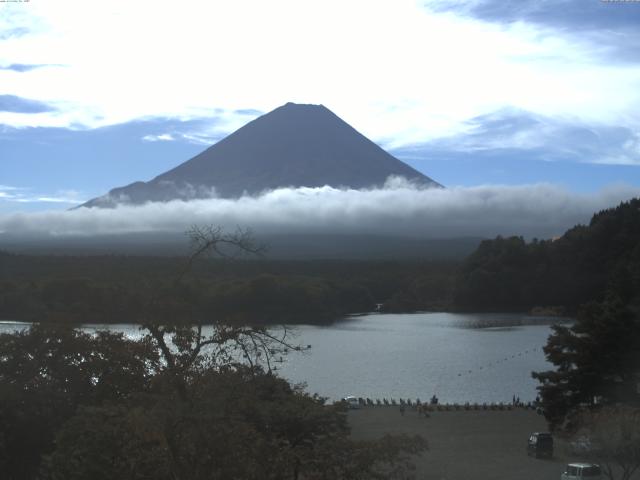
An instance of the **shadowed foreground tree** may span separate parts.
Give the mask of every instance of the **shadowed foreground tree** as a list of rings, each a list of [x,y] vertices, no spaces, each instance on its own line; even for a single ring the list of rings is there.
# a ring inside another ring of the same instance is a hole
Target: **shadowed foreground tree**
[[[411,478],[411,457],[426,450],[426,443],[419,437],[395,436],[372,442],[350,441],[344,406],[325,406],[324,401],[272,374],[271,358],[302,349],[293,343],[288,329],[273,330],[249,325],[230,325],[219,319],[210,319],[195,306],[188,278],[191,267],[206,251],[224,255],[258,251],[244,230],[228,235],[218,228],[193,229],[194,253],[188,260],[188,267],[176,277],[171,287],[181,295],[166,296],[150,287],[141,340],[133,340],[111,333],[84,334],[70,327],[33,327],[28,331],[0,337],[0,467],[7,480],[95,480],[116,478],[120,480],[299,479]]]
[[[570,431],[580,426],[579,415],[584,409],[593,407],[595,397],[601,402],[640,406],[638,387],[640,368],[640,320],[639,315],[623,304],[617,297],[609,296],[605,302],[588,304],[581,309],[575,323],[571,326],[555,325],[544,349],[547,359],[556,366],[555,370],[533,373],[533,377],[540,381],[539,391],[545,415],[552,429],[562,428]]]
[[[57,447],[48,463],[49,477],[56,480],[106,479],[187,479],[191,480],[220,479],[330,479],[410,478],[411,470],[410,455],[420,453],[427,445],[419,438],[402,436],[385,438],[375,442],[354,442],[349,439],[345,415],[341,407],[325,406],[322,401],[290,387],[284,380],[247,368],[207,373],[188,386],[187,393],[189,401],[185,402],[177,395],[161,395],[138,399],[128,404],[84,409],[67,423],[58,436]]]
[[[126,339],[122,334],[99,332],[94,335],[83,333],[68,326],[33,325],[30,329],[10,335],[0,335],[0,469],[3,478],[10,480],[37,478],[41,456],[52,451],[56,434],[65,422],[75,414],[79,406],[101,405],[106,402],[124,401],[134,392],[144,392],[150,389],[154,373],[158,371],[159,356],[148,338],[135,341]]]

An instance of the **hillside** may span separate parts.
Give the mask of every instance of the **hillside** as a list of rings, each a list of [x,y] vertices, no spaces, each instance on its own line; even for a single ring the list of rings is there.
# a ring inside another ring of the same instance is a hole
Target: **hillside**
[[[636,198],[595,214],[588,225],[577,225],[555,240],[535,240],[526,243],[522,237],[498,238],[481,242],[478,248],[464,263],[457,278],[454,301],[457,306],[467,309],[496,310],[517,310],[530,309],[537,306],[563,306],[570,312],[587,301],[602,299],[607,291],[613,291],[625,301],[637,300],[640,289],[640,199]]]

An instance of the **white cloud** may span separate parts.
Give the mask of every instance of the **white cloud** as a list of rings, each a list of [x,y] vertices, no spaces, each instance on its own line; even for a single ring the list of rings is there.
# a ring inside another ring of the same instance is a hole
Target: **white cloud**
[[[59,190],[53,194],[44,194],[36,193],[27,188],[10,186],[0,185],[0,201],[19,203],[54,203],[74,205],[86,201],[80,192],[73,190]]]
[[[14,201],[21,203],[55,203],[72,204],[76,204],[78,201],[77,197],[75,198],[64,197],[44,196],[36,196],[34,197],[25,197],[15,198]]]
[[[11,186],[4,185],[0,185],[0,201],[3,200],[10,200],[14,199],[18,195],[19,195],[20,188]]]
[[[288,101],[323,103],[367,135],[389,148],[465,132],[464,120],[508,106],[544,115],[572,117],[584,121],[640,126],[640,66],[608,64],[600,60],[600,47],[590,39],[519,22],[500,26],[449,14],[434,14],[412,0],[382,1],[328,1],[318,2],[240,0],[227,2],[141,0],[126,3],[65,0],[8,6],[23,12],[9,24],[31,28],[32,34],[0,40],[0,64],[58,64],[66,67],[43,67],[26,72],[0,71],[4,93],[56,103],[59,112],[34,115],[0,114],[0,121],[14,125],[106,125],[149,116],[207,117],[216,108],[226,112],[228,120],[221,128],[229,132],[247,120],[234,112],[238,108],[257,108],[265,112]]]
[[[0,214],[0,230],[17,235],[77,235],[118,234],[140,232],[181,232],[196,224],[217,224],[233,230],[239,225],[252,228],[257,235],[273,233],[360,233],[428,237],[521,235],[545,238],[560,234],[575,224],[587,222],[595,211],[610,207],[640,194],[640,188],[622,185],[613,186],[594,194],[577,194],[551,184],[512,186],[482,186],[467,188],[421,189],[396,179],[384,188],[365,191],[331,188],[284,188],[275,190],[258,197],[244,197],[236,200],[214,199],[152,203],[140,206],[121,206],[112,209],[84,208],[70,211]]]
[[[141,138],[145,141],[151,142],[162,141],[174,141],[175,139],[172,134],[166,133],[164,134],[156,135],[152,135],[150,134],[143,137]]]

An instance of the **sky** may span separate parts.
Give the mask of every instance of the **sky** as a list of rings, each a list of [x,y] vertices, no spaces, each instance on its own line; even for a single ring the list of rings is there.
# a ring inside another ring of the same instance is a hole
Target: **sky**
[[[42,225],[66,225],[64,211],[120,185],[151,178],[183,162],[251,120],[287,102],[322,104],[394,155],[447,187],[449,202],[432,200],[431,213],[441,205],[440,215],[480,200],[486,215],[497,215],[509,208],[480,198],[513,202],[513,191],[544,196],[522,211],[533,224],[549,212],[572,208],[571,220],[587,221],[586,208],[604,208],[640,192],[640,2],[591,0],[444,0],[258,1],[138,0],[134,3],[81,0],[0,2],[0,232],[33,224],[39,218]],[[319,188],[311,197],[330,203],[333,194]],[[292,196],[310,195],[306,189]],[[375,203],[373,194],[364,197]]]

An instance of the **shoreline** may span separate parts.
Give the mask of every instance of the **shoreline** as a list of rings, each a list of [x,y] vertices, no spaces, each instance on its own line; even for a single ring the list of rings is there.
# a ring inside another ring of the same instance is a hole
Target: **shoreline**
[[[404,312],[391,312],[379,311],[348,313],[330,320],[313,321],[282,322],[247,324],[249,326],[261,326],[270,327],[287,326],[291,327],[302,326],[329,326],[338,324],[342,322],[367,316],[398,315],[414,315],[435,314],[466,315],[470,316],[475,315],[484,317],[494,315],[499,317],[514,316],[536,320],[533,324],[546,321],[551,322],[557,321],[564,323],[571,322],[576,319],[569,315],[560,315],[515,311],[484,311],[454,310],[420,310]],[[128,326],[139,325],[139,323],[122,321],[114,322],[55,322],[0,319],[0,325],[31,325],[36,323],[72,325],[78,327],[85,327],[128,325]],[[499,320],[495,325],[491,323],[484,323],[475,325],[476,328],[483,328],[494,326],[504,326]],[[202,326],[215,326],[216,322],[205,323]],[[514,325],[521,325],[524,323],[510,323]],[[321,320],[319,316],[314,320]]]

